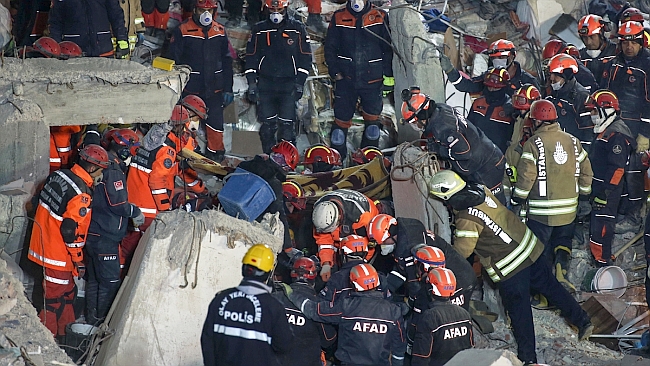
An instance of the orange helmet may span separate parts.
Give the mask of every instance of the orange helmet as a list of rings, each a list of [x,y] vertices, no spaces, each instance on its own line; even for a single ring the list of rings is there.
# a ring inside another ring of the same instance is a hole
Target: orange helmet
[[[370,147],[365,147],[361,149],[356,150],[352,155],[352,159],[355,163],[360,164],[364,164],[372,161],[376,156],[383,157],[383,154],[378,148],[369,146]]]
[[[541,99],[533,102],[530,109],[530,118],[540,121],[555,121],[558,117],[555,105],[551,102],[545,99]]]
[[[204,8],[213,9],[218,7],[217,2],[214,0],[197,0],[196,5],[197,8]]]
[[[426,272],[430,271],[430,268],[445,267],[446,263],[446,259],[444,253],[440,248],[426,245],[421,246],[415,251],[414,256],[415,262],[422,263]]]
[[[499,88],[503,88],[507,86],[509,82],[510,78],[509,74],[505,69],[497,68],[491,68],[485,73],[484,80],[484,85],[488,87]]]
[[[357,292],[358,291],[365,291],[374,289],[379,286],[379,278],[378,274],[376,270],[371,264],[363,263],[364,264],[359,264],[353,267],[350,272],[350,280]]]
[[[407,89],[402,90],[401,95],[403,103],[401,109],[403,123],[408,123],[413,124],[420,119],[419,113],[429,109],[432,105],[431,100],[428,95],[420,92],[420,87],[414,86]]]
[[[562,53],[566,45],[562,40],[556,39],[552,39],[547,42],[544,46],[542,53],[542,60],[546,60],[551,58],[556,55]]]
[[[587,100],[584,107],[588,110],[592,110],[596,108],[612,108],[618,111],[620,110],[618,98],[611,90],[601,89],[594,92]]]
[[[81,48],[75,43],[70,41],[63,41],[59,43],[60,53],[60,59],[68,59],[73,58],[82,57],[83,53]]]
[[[499,40],[492,42],[489,47],[487,52],[490,57],[510,56],[512,52],[513,57],[516,55],[516,48],[513,42],[503,39],[499,39]]]
[[[568,54],[573,57],[579,60],[580,58],[580,54],[578,49],[575,45],[571,44],[567,44],[565,48],[561,51],[564,53]]]
[[[93,144],[89,144],[79,151],[79,155],[81,159],[97,166],[104,169],[108,167],[110,162],[106,150],[102,147],[98,145]]]
[[[520,110],[529,110],[532,102],[541,99],[541,94],[535,86],[531,84],[525,84],[514,92],[512,99],[514,108]]]
[[[181,105],[198,116],[203,120],[208,119],[208,113],[207,115],[208,110],[206,105],[202,98],[198,96],[194,95],[187,95],[181,100]]]
[[[284,140],[279,143],[275,145],[271,148],[271,158],[277,163],[281,166],[288,166],[290,170],[294,170],[297,166],[300,159],[298,149],[290,142]]]
[[[290,202],[296,209],[301,210],[305,209],[306,205],[306,200],[305,193],[302,187],[299,183],[292,181],[286,181],[282,183],[283,193],[284,198],[286,202]]]
[[[605,23],[601,17],[597,15],[591,14],[582,17],[578,24],[578,32],[580,36],[590,36],[596,34],[603,35],[607,31],[605,28]]]
[[[551,58],[548,66],[549,72],[553,73],[564,74],[564,70],[571,70],[573,74],[577,73],[579,68],[576,59],[571,56],[567,54],[562,53],[554,56]]]
[[[452,296],[455,292],[456,288],[456,278],[454,274],[450,269],[437,267],[439,268],[434,268],[428,273],[427,278],[428,283],[430,283],[432,287],[431,290],[433,295],[444,298],[448,298]]]
[[[42,37],[38,39],[33,43],[33,50],[40,53],[47,58],[59,58],[61,54],[60,46],[55,40],[49,37]]]
[[[112,142],[127,149],[128,153],[131,155],[135,155],[137,149],[140,145],[139,141],[139,137],[133,130],[125,128],[119,129],[113,129],[106,131],[103,137],[102,142],[102,146],[107,150]],[[125,156],[124,159],[129,156]]]
[[[189,112],[187,108],[181,105],[176,105],[173,110],[172,115],[170,119],[172,125],[176,126],[184,124],[190,122],[191,118]]]
[[[305,152],[305,156],[303,164],[313,164],[317,162],[323,162],[331,165],[335,165],[339,166],[342,165],[340,153],[336,150],[322,144],[318,144],[308,148]]]
[[[390,237],[390,232],[391,226],[397,225],[397,220],[393,217],[389,215],[385,214],[379,214],[372,218],[367,227],[367,234],[370,240],[374,240],[381,245],[386,239]]]
[[[311,281],[315,280],[317,273],[317,266],[315,262],[311,258],[305,257],[301,257],[293,263],[290,275],[293,278],[297,280],[307,280]]]
[[[369,241],[366,237],[358,235],[353,234],[340,239],[340,249],[344,255],[354,255],[356,254],[363,258],[368,253],[369,249]]]
[[[629,22],[622,23],[618,31],[618,37],[620,42],[625,41],[637,41],[645,47],[649,46],[648,45],[646,39],[644,36],[644,29],[642,23],[631,21],[627,21]]]
[[[272,9],[283,9],[287,7],[290,1],[286,0],[265,0],[264,4],[267,8]]]
[[[643,14],[639,9],[632,7],[630,7],[623,11],[621,15],[620,22],[625,22],[632,21],[642,23],[644,22],[644,18]]]

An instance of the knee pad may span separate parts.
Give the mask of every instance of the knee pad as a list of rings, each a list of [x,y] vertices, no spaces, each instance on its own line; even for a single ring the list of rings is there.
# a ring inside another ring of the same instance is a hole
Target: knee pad
[[[380,129],[379,125],[375,124],[371,124],[373,125],[367,125],[364,130],[364,135],[366,139],[373,141],[379,140],[380,136]]]
[[[334,146],[345,146],[346,140],[346,136],[343,130],[341,129],[336,128],[331,131],[331,135],[330,140],[331,138],[331,144]]]

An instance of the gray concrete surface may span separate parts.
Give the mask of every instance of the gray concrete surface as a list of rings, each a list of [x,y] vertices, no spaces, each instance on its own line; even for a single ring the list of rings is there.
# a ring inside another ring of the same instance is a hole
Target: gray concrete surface
[[[449,361],[445,366],[469,366],[467,365],[476,366],[520,366],[524,364],[521,361],[517,359],[516,355],[510,351],[504,350],[474,349],[469,349],[460,352]]]

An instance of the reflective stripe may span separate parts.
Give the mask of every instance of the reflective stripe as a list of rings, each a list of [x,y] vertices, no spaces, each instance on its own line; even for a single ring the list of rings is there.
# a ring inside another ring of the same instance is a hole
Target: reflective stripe
[[[187,184],[187,186],[192,187],[198,184],[199,182],[199,180],[196,180],[192,182]]]
[[[83,248],[85,244],[85,242],[76,242],[74,243],[66,243],[66,246],[70,248]]]
[[[459,76],[457,80],[453,81],[452,82],[453,85],[456,85],[461,82],[463,78],[462,79],[462,75],[459,74]]]
[[[535,158],[532,153],[526,152],[521,155],[521,159],[526,159],[531,161],[537,164],[537,160]]]
[[[165,189],[158,189],[156,190],[151,190],[151,192],[153,195],[160,194],[166,194],[167,192],[167,190]]]
[[[529,207],[528,214],[535,215],[548,216],[568,214],[573,213],[577,211],[577,206],[572,207],[556,208],[535,208]]]
[[[74,189],[77,194],[82,194],[82,192],[78,186],[66,175],[61,171],[57,171],[54,173],[56,173],[60,176]]]
[[[579,189],[580,193],[584,194],[588,194],[591,193],[592,189],[591,186],[586,187],[580,186],[579,185]]]
[[[42,262],[45,263],[60,267],[64,267],[66,266],[66,262],[64,261],[60,261],[44,257],[38,254],[31,249],[29,251],[29,255],[30,255]]]
[[[530,190],[524,190],[517,187],[515,187],[514,191],[514,195],[517,196],[524,198],[528,197]]]
[[[142,213],[157,214],[157,209],[153,209],[140,207],[140,209]]]
[[[214,332],[220,334],[242,338],[252,340],[257,340],[265,342],[270,345],[273,339],[265,333],[256,331],[226,326],[224,325],[214,324]]]
[[[52,211],[50,207],[45,203],[44,202],[39,200],[39,205],[48,211],[52,217],[56,219],[58,221],[63,221],[63,218]]]
[[[142,171],[146,173],[151,173],[152,170],[145,167],[139,165],[133,162],[130,165],[130,167],[132,167]]]
[[[500,261],[496,264],[499,269],[501,269],[501,273],[506,276],[512,272],[528,258],[532,252],[535,246],[536,242],[536,237],[528,228],[525,235],[523,239],[516,249],[512,252],[505,258]]]
[[[456,230],[455,235],[455,236],[459,238],[464,237],[478,238],[479,237],[479,233],[475,231]]]
[[[71,147],[64,147],[62,148],[57,148],[56,150],[59,152],[67,152],[71,151]]]
[[[44,278],[46,281],[62,285],[67,285],[69,284],[69,280],[60,279],[45,275]]]
[[[577,157],[578,162],[582,162],[587,156],[588,155],[586,151],[583,149],[581,153],[579,154],[578,159]]]
[[[319,250],[328,249],[337,250],[337,249],[334,245],[324,244],[323,245],[319,245]]]
[[[51,158],[49,159],[50,163],[61,163],[61,158]]]
[[[529,200],[529,206],[534,207],[545,207],[562,206],[573,205],[578,203],[578,198],[577,197],[573,198],[564,199],[546,200]]]
[[[390,274],[396,277],[397,277],[403,281],[406,281],[406,277],[400,274],[399,272],[395,271],[391,271]]]
[[[304,73],[308,75],[309,75],[309,71],[302,68],[301,68],[296,69],[300,72]]]

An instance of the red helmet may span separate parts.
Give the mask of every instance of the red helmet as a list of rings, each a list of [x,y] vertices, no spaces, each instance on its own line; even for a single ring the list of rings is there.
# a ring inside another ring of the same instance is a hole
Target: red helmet
[[[75,43],[71,41],[63,41],[59,43],[60,51],[60,59],[66,59],[82,57],[83,53],[81,48]]]
[[[301,210],[305,209],[306,205],[306,200],[304,191],[302,187],[299,183],[292,181],[286,181],[282,183],[283,193],[284,198],[286,202],[290,202],[295,208]]]
[[[648,47],[646,40],[644,36],[644,29],[642,23],[631,21],[627,21],[629,22],[622,23],[618,31],[618,37],[620,42],[625,41],[639,41],[644,47]]]
[[[361,149],[356,150],[352,155],[352,159],[355,163],[360,164],[364,164],[372,161],[376,156],[383,157],[383,153],[377,147],[370,147],[365,147]]]
[[[218,1],[212,0],[197,0],[196,4],[196,8],[207,9],[213,9],[218,7],[217,2]]]
[[[556,55],[562,53],[566,45],[562,40],[556,39],[552,39],[547,42],[544,47],[542,53],[542,60],[546,60],[551,58]]]
[[[203,99],[198,96],[194,95],[188,95],[181,100],[181,105],[198,116],[203,120],[207,119],[208,115],[207,113],[208,111],[207,107]]]
[[[562,51],[562,52],[570,55],[578,60],[580,59],[580,54],[578,49],[575,45],[571,44],[567,44],[565,48]]]
[[[533,102],[530,109],[530,118],[540,121],[555,121],[558,117],[556,109],[553,103],[545,99],[541,99]]]
[[[418,121],[418,114],[423,111],[429,109],[431,105],[431,100],[428,95],[420,92],[420,87],[414,86],[407,89],[402,90],[401,96],[403,103],[401,109],[403,123],[414,123]]]
[[[495,68],[491,68],[485,73],[484,78],[484,85],[488,87],[499,88],[503,88],[507,86],[509,82],[510,78],[509,74],[505,69]]]
[[[350,272],[350,280],[357,292],[358,291],[365,291],[374,289],[379,286],[379,277],[377,272],[375,268],[370,264],[365,263],[363,264],[359,264],[353,267]]]
[[[625,22],[632,21],[642,23],[644,22],[644,18],[643,14],[639,9],[632,7],[630,7],[623,11],[622,16],[621,14],[620,22]]]
[[[275,145],[271,148],[272,153],[276,153],[281,155],[284,159],[284,164],[290,168],[291,170],[295,170],[298,164],[300,159],[298,149],[290,142],[284,140],[279,143]],[[282,166],[282,162],[276,161]]]
[[[601,17],[597,15],[591,14],[582,17],[578,24],[578,32],[580,36],[590,36],[596,34],[603,34],[606,30],[604,29],[605,23]]]
[[[61,50],[59,44],[53,39],[49,37],[42,37],[38,39],[33,43],[33,50],[40,53],[47,58],[59,58],[61,54]]]
[[[440,248],[426,245],[422,245],[424,246],[419,247],[415,253],[414,256],[415,261],[423,264],[425,271],[429,271],[430,268],[445,267],[446,263],[446,259],[444,253]]]
[[[390,230],[392,225],[397,225],[397,220],[393,217],[389,215],[385,214],[379,214],[372,218],[367,227],[367,234],[369,239],[375,241],[381,245],[384,241],[390,237]]]
[[[317,274],[317,267],[315,262],[311,258],[305,257],[301,257],[294,262],[292,266],[291,273],[291,277],[299,280],[301,279],[310,280],[310,281],[315,279]]]
[[[135,155],[137,149],[140,145],[139,141],[139,137],[133,130],[125,128],[119,129],[113,129],[106,131],[103,137],[102,142],[102,146],[107,149],[110,145],[111,142],[113,142],[120,146],[128,148],[131,155]]]
[[[532,102],[541,99],[541,94],[538,89],[534,86],[530,84],[525,84],[516,91],[513,95],[512,99],[514,108],[520,110],[529,110]]]
[[[341,239],[340,242],[340,249],[344,255],[352,255],[357,254],[362,257],[366,257],[365,256],[369,250],[369,241],[367,237],[352,234]]]
[[[191,118],[189,112],[187,108],[181,105],[175,105],[170,120],[172,123],[172,125],[176,126],[190,122]]]
[[[317,162],[323,162],[329,164],[338,166],[342,165],[341,161],[341,157],[337,150],[321,144],[317,144],[309,148],[305,151],[305,156],[303,164],[313,164]]]
[[[601,89],[594,92],[587,100],[585,106],[587,110],[592,110],[596,108],[612,108],[618,111],[620,110],[618,98],[611,90]]]
[[[264,3],[267,8],[272,9],[283,9],[287,7],[289,3],[289,0],[265,0]]]
[[[567,54],[562,53],[554,56],[550,60],[548,66],[549,72],[554,73],[563,74],[564,70],[569,69],[575,74],[579,71],[577,62],[575,58]]]
[[[499,40],[492,42],[489,47],[487,51],[489,57],[493,57],[508,56],[512,53],[513,56],[516,55],[516,48],[513,42],[503,39],[499,39]]]
[[[104,169],[109,167],[109,160],[108,155],[105,149],[98,145],[93,144],[89,144],[79,151],[79,155],[81,159],[97,166]]]
[[[432,286],[431,290],[433,295],[444,298],[448,298],[452,296],[455,292],[456,288],[456,278],[454,274],[450,269],[437,267],[439,268],[434,268],[429,272],[427,276],[427,280]]]

